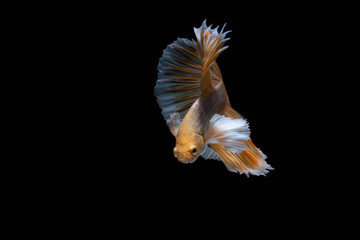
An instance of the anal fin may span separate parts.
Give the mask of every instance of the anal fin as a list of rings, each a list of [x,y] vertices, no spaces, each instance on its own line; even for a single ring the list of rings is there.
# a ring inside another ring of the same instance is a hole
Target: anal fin
[[[265,154],[253,144],[251,137],[246,143],[246,149],[239,153],[235,153],[228,151],[222,146],[218,144],[210,144],[211,148],[217,153],[228,169],[228,165],[233,169],[237,170],[240,174],[244,173],[248,176],[249,174],[254,175],[265,175],[268,171],[273,169],[270,165],[266,163],[265,159],[267,158]],[[239,119],[243,117],[230,106],[229,102],[221,113],[226,116],[235,119]]]

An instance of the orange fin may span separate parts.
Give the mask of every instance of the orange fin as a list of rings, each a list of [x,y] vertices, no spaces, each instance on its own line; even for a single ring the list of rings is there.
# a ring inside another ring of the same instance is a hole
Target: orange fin
[[[201,81],[202,63],[198,54],[196,41],[183,38],[178,38],[164,50],[162,57],[159,61],[158,70],[159,70],[158,77],[154,91],[156,97],[167,125],[171,128],[171,115],[177,112],[181,119],[185,116],[187,112],[194,103],[201,95]],[[222,83],[222,79],[220,69],[214,61],[209,70],[212,85],[216,86]]]
[[[211,148],[215,151],[224,163],[227,168],[231,171],[235,171],[241,173],[239,174],[245,173],[248,177],[249,174],[254,175],[265,175],[268,171],[273,169],[270,165],[265,162],[266,155],[262,153],[260,149],[256,148],[251,139],[246,142],[246,146],[245,150],[240,153],[235,153],[228,151],[222,146],[218,144],[210,144]],[[226,116],[235,119],[239,119],[243,117],[231,107],[229,103],[225,108],[222,114]]]
[[[222,30],[218,33],[218,27],[212,29],[211,26],[208,27],[205,20],[199,28],[193,28],[197,39],[196,43],[196,47],[199,58],[202,64],[201,67],[201,88],[202,92],[206,92],[209,88],[212,89],[213,87],[211,80],[210,72],[210,68],[215,62],[220,53],[225,50],[229,46],[224,46],[225,42],[230,39],[225,37],[229,31],[223,33],[224,26]]]

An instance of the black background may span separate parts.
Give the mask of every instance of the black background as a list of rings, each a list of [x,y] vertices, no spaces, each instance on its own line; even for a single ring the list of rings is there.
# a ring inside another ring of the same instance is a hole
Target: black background
[[[55,168],[63,170],[57,184],[67,193],[61,196],[65,201],[75,201],[76,206],[89,216],[104,211],[116,212],[135,226],[139,221],[150,222],[158,215],[164,220],[180,216],[190,218],[192,223],[205,217],[210,221],[218,221],[214,214],[226,217],[230,215],[258,218],[262,216],[269,225],[273,215],[285,220],[308,213],[307,205],[313,206],[322,211],[323,207],[313,194],[326,191],[328,178],[318,178],[319,166],[325,167],[320,145],[325,138],[322,121],[317,118],[325,112],[326,101],[318,93],[328,92],[329,78],[323,76],[337,74],[329,63],[334,51],[327,51],[332,44],[329,40],[334,34],[330,29],[336,27],[337,12],[329,12],[326,6],[291,6],[263,5],[249,6],[241,5],[212,6],[196,8],[188,5],[164,6],[119,7],[80,6],[61,18],[56,27],[66,34],[56,34],[58,54],[66,59],[60,65],[61,85],[67,90],[62,99],[66,104],[63,130],[68,134],[61,160]],[[204,19],[215,27],[227,23],[225,30],[233,30],[229,35],[228,48],[217,59],[232,106],[246,118],[250,125],[252,141],[268,156],[267,161],[274,169],[265,176],[247,176],[229,172],[220,161],[199,159],[191,164],[181,164],[172,155],[175,139],[167,128],[153,93],[157,78],[157,65],[164,49],[179,37],[194,39],[193,27],[199,27]]]
[[[110,161],[112,171],[121,169],[135,179],[145,179],[144,185],[148,184],[157,189],[157,183],[173,182],[180,190],[204,188],[215,192],[224,189],[235,189],[239,186],[253,193],[279,191],[281,184],[281,175],[295,170],[302,164],[296,164],[303,149],[296,137],[303,132],[298,120],[305,114],[307,104],[304,100],[304,96],[309,97],[315,89],[307,87],[309,82],[318,81],[315,77],[309,75],[313,62],[307,60],[314,43],[314,35],[309,33],[314,29],[308,19],[295,17],[289,12],[271,12],[255,8],[244,12],[213,14],[206,12],[197,13],[178,11],[136,16],[127,18],[119,18],[118,15],[103,14],[79,27],[80,32],[85,29],[86,41],[79,43],[81,57],[87,59],[84,68],[88,77],[80,87],[87,97],[83,99],[85,105],[91,113],[96,115],[91,119],[104,137],[103,141],[109,144],[101,160],[97,159],[93,162],[102,166],[102,161]],[[175,142],[164,121],[153,93],[157,77],[157,66],[163,50],[178,37],[194,38],[193,27],[199,27],[204,19],[214,26],[226,24],[226,29],[231,30],[229,48],[220,56],[218,60],[232,105],[237,110],[250,122],[252,140],[268,157],[268,162],[276,169],[264,177],[238,175],[227,171],[220,161],[206,161],[201,158],[193,164],[183,165],[173,158],[172,152]]]
[[[89,180],[98,181],[97,174],[110,180],[101,180],[105,188],[107,184],[116,187],[120,177],[126,176],[126,184],[131,183],[142,190],[149,189],[160,194],[173,193],[183,193],[183,202],[187,202],[187,193],[203,191],[210,196],[216,196],[229,194],[239,197],[249,194],[261,196],[283,192],[282,185],[292,173],[298,173],[303,164],[300,162],[303,146],[298,136],[304,133],[299,119],[304,117],[308,104],[303,98],[310,97],[314,88],[309,88],[308,83],[318,81],[315,76],[308,75],[315,61],[308,60],[316,42],[316,35],[313,24],[309,19],[296,12],[269,11],[265,9],[253,8],[234,13],[169,11],[164,10],[147,15],[138,15],[120,16],[115,12],[81,15],[72,30],[76,36],[71,44],[79,58],[75,68],[80,74],[75,83],[80,105],[74,112],[87,121],[78,124],[90,139],[95,140],[85,152],[89,159],[84,159],[84,167],[94,171]],[[193,27],[199,27],[205,18],[213,26],[226,24],[226,30],[233,30],[229,34],[228,49],[217,58],[232,106],[244,116],[250,124],[252,140],[268,157],[267,162],[276,169],[264,177],[239,175],[227,171],[222,162],[199,158],[195,163],[186,165],[180,163],[173,157],[172,152],[175,142],[164,121],[153,93],[157,77],[157,66],[163,50],[178,37],[194,38]]]

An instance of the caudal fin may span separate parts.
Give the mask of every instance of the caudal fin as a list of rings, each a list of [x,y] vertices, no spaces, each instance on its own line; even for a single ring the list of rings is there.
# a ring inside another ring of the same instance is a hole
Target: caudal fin
[[[210,75],[210,68],[220,54],[220,53],[224,51],[229,46],[224,46],[225,42],[230,38],[225,38],[227,33],[231,31],[223,32],[225,25],[219,33],[218,31],[218,27],[212,29],[211,26],[206,26],[206,19],[199,28],[193,28],[197,39],[196,46],[197,52],[202,64],[201,77],[201,87],[202,91],[212,87]]]
[[[222,145],[218,144],[210,144],[211,148],[216,152],[229,170],[234,172],[245,173],[248,177],[249,174],[254,175],[265,175],[269,171],[274,169],[264,160],[267,158],[265,154],[253,144],[252,140],[250,139],[246,142],[246,146],[245,150],[240,153],[236,153],[228,151]],[[240,119],[243,117],[237,112],[228,104],[225,108],[223,112],[224,115],[233,119]]]

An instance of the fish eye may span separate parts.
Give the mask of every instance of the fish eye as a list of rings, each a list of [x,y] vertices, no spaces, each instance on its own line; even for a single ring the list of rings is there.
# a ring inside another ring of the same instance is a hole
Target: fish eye
[[[197,153],[197,149],[195,145],[193,145],[190,149],[194,155],[195,154]]]

